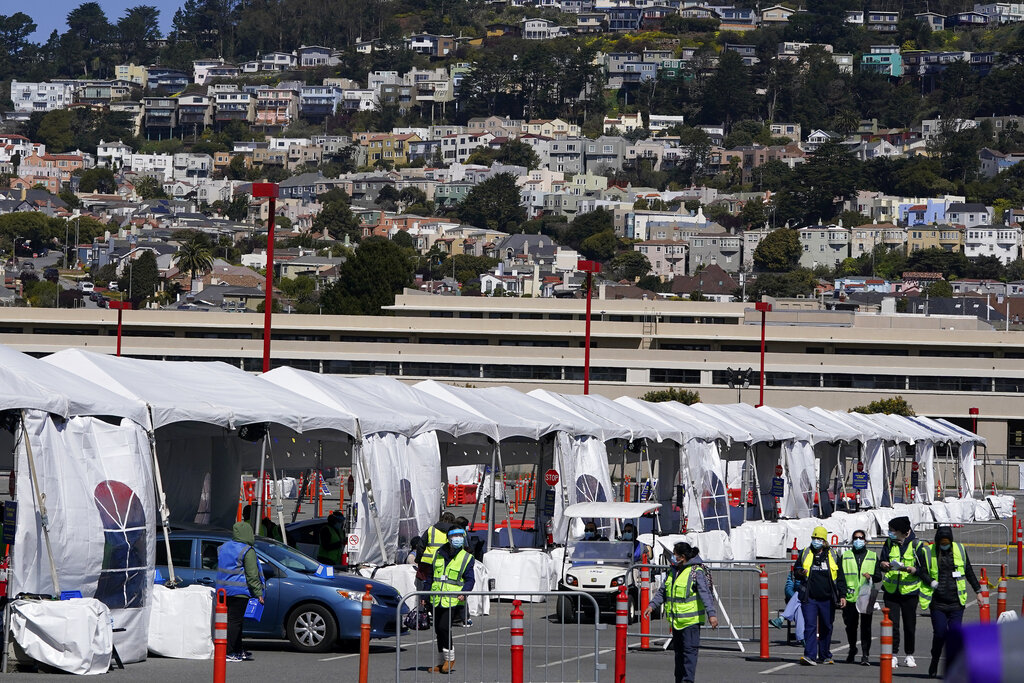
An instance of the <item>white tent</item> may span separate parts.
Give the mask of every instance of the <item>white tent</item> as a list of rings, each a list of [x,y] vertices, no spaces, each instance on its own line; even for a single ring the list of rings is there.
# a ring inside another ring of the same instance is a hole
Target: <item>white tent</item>
[[[56,595],[63,591],[76,591],[105,603],[115,624],[114,643],[125,663],[145,660],[151,608],[156,529],[152,460],[144,429],[145,406],[22,353],[0,346],[0,409],[6,429],[0,430],[0,467],[16,471],[14,498],[19,504],[8,594],[32,593]]]

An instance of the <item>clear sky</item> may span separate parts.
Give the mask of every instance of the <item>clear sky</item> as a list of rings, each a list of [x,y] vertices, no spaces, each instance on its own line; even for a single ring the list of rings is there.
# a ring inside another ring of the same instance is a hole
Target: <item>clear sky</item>
[[[65,19],[69,12],[83,4],[87,0],[43,0],[36,3],[16,3],[0,2],[0,14],[11,14],[20,11],[30,16],[37,25],[37,31],[31,38],[32,42],[44,43],[55,28],[60,34],[67,30]],[[174,14],[185,0],[98,0],[110,23],[116,23],[123,15],[127,8],[143,5],[155,6],[160,12],[160,29],[164,36],[170,29]]]

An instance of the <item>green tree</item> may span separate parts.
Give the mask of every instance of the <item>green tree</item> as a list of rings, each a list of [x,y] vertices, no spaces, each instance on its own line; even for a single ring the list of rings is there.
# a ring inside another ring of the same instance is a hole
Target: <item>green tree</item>
[[[953,290],[951,284],[945,280],[939,280],[929,284],[924,288],[923,293],[925,293],[932,298],[949,298],[953,296]]]
[[[859,182],[860,164],[844,146],[833,139],[821,146],[807,162],[799,165],[777,198],[779,221],[797,220],[803,224],[812,224],[834,218],[841,210],[842,202],[854,195]]]
[[[135,185],[135,191],[143,200],[167,198],[168,196],[164,190],[162,185],[157,178],[150,176],[144,176]]]
[[[854,412],[866,414],[891,414],[911,417],[916,415],[911,405],[901,395],[872,401],[865,405],[852,408],[849,412]]]
[[[617,279],[625,279],[630,281],[634,281],[648,274],[651,269],[651,264],[647,256],[635,250],[629,250],[621,253],[613,257],[608,265],[611,273]]]
[[[782,298],[806,297],[812,294],[817,281],[813,271],[806,269],[797,269],[783,273],[763,273],[757,276],[755,281],[747,286],[748,296],[752,301],[758,301],[763,296]]]
[[[159,280],[159,271],[155,255],[152,251],[145,250],[136,258],[123,265],[121,277],[118,279],[119,291],[131,301],[133,308],[140,308],[145,300],[155,295]]]
[[[212,269],[214,259],[212,251],[207,240],[194,236],[180,246],[177,252],[172,256],[172,260],[181,271],[189,273],[191,279],[195,279],[198,274],[202,274]]]
[[[361,237],[361,232],[358,219],[352,212],[347,202],[340,200],[335,200],[325,205],[313,221],[312,230],[321,234],[328,233],[335,239],[341,240],[347,235],[352,242],[358,242]]]
[[[582,255],[589,259],[601,261],[606,261],[612,258],[617,252],[622,245],[620,241],[612,230],[607,230],[588,237],[582,242],[579,250]]]
[[[56,109],[45,114],[40,122],[36,136],[39,141],[44,143],[49,153],[57,153],[71,150],[73,142],[72,122],[74,118],[73,112],[68,109]]]
[[[685,389],[670,388],[666,390],[657,390],[648,392],[641,396],[641,400],[652,402],[668,402],[673,401],[689,405],[701,402],[699,392]]]
[[[324,313],[347,315],[384,315],[382,307],[394,304],[396,294],[412,284],[414,271],[413,262],[406,251],[388,239],[377,237],[370,237],[361,242],[354,255],[346,260],[339,268],[339,279],[325,288],[320,295]]]
[[[613,229],[613,216],[611,212],[605,209],[597,209],[597,210],[577,215],[563,230],[561,234],[561,242],[574,249],[579,250],[584,240],[596,234]]]
[[[111,194],[115,192],[117,187],[115,178],[113,173],[109,168],[99,167],[94,167],[83,172],[80,178],[79,185],[79,191],[86,193],[92,193]]]
[[[769,233],[760,242],[754,250],[753,263],[755,271],[762,272],[783,272],[795,268],[802,252],[797,231],[789,228],[780,228]]]
[[[478,227],[512,233],[519,232],[526,219],[526,209],[520,204],[521,196],[515,177],[509,173],[499,173],[473,187],[457,208],[458,217],[465,222]]]
[[[415,247],[414,242],[412,238],[406,230],[398,230],[391,239],[397,245],[403,248],[412,249]]]

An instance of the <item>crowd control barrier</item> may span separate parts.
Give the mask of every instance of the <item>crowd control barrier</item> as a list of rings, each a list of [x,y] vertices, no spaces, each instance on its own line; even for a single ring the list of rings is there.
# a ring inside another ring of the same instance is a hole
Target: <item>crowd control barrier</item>
[[[582,592],[536,591],[473,592],[492,601],[489,615],[471,617],[473,624],[467,628],[456,626],[451,629],[456,662],[453,671],[445,677],[446,681],[480,681],[483,674],[492,680],[511,680],[517,682],[567,681],[596,682],[614,654],[614,647],[600,648],[600,632],[608,627],[592,616],[601,612],[595,597]],[[409,630],[396,636],[394,681],[438,681],[438,676],[429,669],[438,663],[434,627],[423,630]],[[431,596],[442,594],[434,591],[419,591],[404,595],[396,609],[396,621],[401,624],[403,605],[409,602],[429,601]],[[535,602],[527,598],[544,597],[546,602]],[[565,615],[576,616],[562,622]]]
[[[938,526],[951,526],[955,540],[964,546],[974,567],[985,567],[998,570],[1004,565],[1011,565],[1011,548],[1014,553],[1013,561],[1016,562],[1016,541],[1006,524],[999,522],[977,522],[958,524],[952,524],[940,522],[925,522],[914,525],[914,531],[920,541],[933,542],[935,530]]]

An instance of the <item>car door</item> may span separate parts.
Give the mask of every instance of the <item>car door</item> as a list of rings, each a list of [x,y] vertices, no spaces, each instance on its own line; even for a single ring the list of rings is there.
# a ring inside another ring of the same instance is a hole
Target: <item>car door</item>
[[[264,590],[264,611],[260,622],[249,619],[245,620],[244,627],[246,633],[274,636],[281,636],[285,616],[282,611],[284,607],[280,597],[280,584],[284,571],[273,562],[257,551],[258,560],[265,579]]]
[[[172,538],[170,542],[171,558],[174,568],[175,578],[186,583],[193,583],[195,574],[193,561],[194,555],[194,539],[188,538]],[[167,547],[163,537],[159,536],[156,545],[156,554],[155,565],[165,580],[170,578],[167,559]]]

